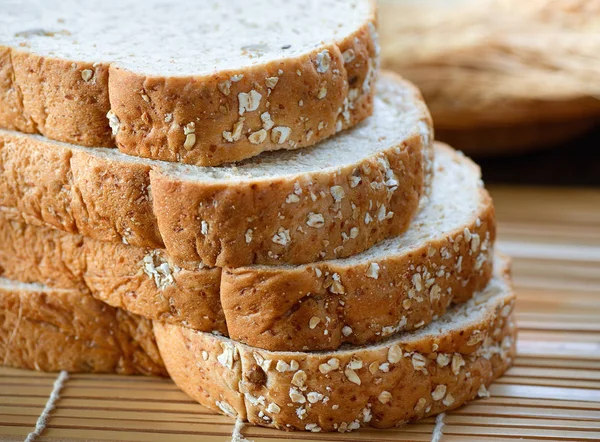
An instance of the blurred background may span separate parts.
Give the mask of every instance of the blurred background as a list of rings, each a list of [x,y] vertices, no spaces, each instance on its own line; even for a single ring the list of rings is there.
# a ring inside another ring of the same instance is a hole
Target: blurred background
[[[416,83],[421,90],[433,114],[437,139],[448,142],[474,158],[481,165],[486,183],[575,186],[600,186],[600,53],[600,0],[379,0],[383,68],[394,70]]]

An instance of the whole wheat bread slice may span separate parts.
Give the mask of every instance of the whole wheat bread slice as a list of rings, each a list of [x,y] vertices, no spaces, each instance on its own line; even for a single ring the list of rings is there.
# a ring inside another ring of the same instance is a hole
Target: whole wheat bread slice
[[[52,139],[89,146],[118,146],[124,153],[157,159],[203,165],[216,165],[252,157],[264,151],[307,147],[354,125],[371,114],[378,59],[375,2],[371,0],[331,0],[315,2],[279,2],[267,0],[221,2],[217,0],[189,1],[171,4],[155,0],[141,2],[134,0],[107,1],[102,4],[72,0],[5,0],[0,18],[0,127],[44,135]]]
[[[39,282],[52,287],[74,290],[90,294],[112,306],[153,319],[181,324],[200,330],[228,334],[220,298],[221,268],[183,269],[174,265],[164,250],[148,249],[116,243],[99,241],[45,227],[32,226],[0,216],[0,276],[29,283]]]
[[[107,305],[78,290],[61,290],[37,284],[24,284],[0,277],[0,360],[2,365],[44,371],[58,371],[158,375],[165,376],[166,372],[156,345],[151,324],[148,320]]]
[[[353,258],[295,267],[253,267],[236,270],[204,267],[191,269],[178,268],[164,250],[146,249],[115,243],[98,241],[48,228],[32,226],[0,217],[0,275],[26,282],[42,282],[51,286],[82,290],[111,305],[153,319],[189,327],[200,331],[217,332],[257,347],[282,350],[335,349],[345,342],[356,344],[379,341],[394,332],[419,328],[445,312],[451,302],[463,302],[488,283],[491,272],[491,255],[495,232],[494,210],[490,197],[482,187],[479,170],[474,164],[448,147],[438,146],[436,150],[435,177],[429,201],[406,233]]]
[[[156,338],[167,369],[175,383],[194,399],[206,406],[257,425],[289,430],[326,431],[349,431],[364,427],[388,428],[457,408],[477,396],[487,395],[487,387],[509,367],[515,354],[516,329],[512,313],[515,298],[511,285],[507,259],[497,258],[495,265],[495,276],[485,289],[465,304],[454,307],[436,321],[419,331],[399,334],[380,344],[363,347],[348,347],[332,352],[271,352],[244,345],[218,336],[158,322],[154,323]]]
[[[435,149],[434,178],[428,201],[404,234],[382,241],[364,252],[351,257],[296,266],[255,266],[224,269],[221,278],[221,298],[230,337],[260,348],[297,350],[334,349],[347,342],[358,345],[377,341],[399,331],[419,328],[444,313],[451,302],[463,302],[485,286],[490,278],[495,237],[495,215],[492,200],[483,185],[479,168],[461,154],[441,144]]]
[[[0,209],[29,223],[40,223],[105,241],[116,241],[144,247],[165,247],[179,266],[237,266],[258,263],[301,263],[352,255],[366,249],[384,238],[397,235],[405,230],[418,208],[420,197],[427,192],[431,178],[432,129],[430,117],[417,89],[393,75],[384,75],[375,102],[375,115],[357,127],[309,149],[272,152],[234,166],[217,168],[182,165],[135,158],[111,149],[93,149],[53,142],[41,137],[0,130]]]

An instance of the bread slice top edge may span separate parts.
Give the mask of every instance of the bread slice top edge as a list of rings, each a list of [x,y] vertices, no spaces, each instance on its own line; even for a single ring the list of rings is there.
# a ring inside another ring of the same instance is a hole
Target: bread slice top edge
[[[471,160],[443,143],[436,142],[434,147],[433,178],[428,196],[422,198],[420,210],[403,234],[382,241],[362,252],[349,257],[299,265],[256,265],[226,269],[232,276],[254,272],[302,272],[313,268],[345,269],[367,263],[376,262],[390,256],[398,256],[409,253],[429,241],[445,237],[458,228],[462,230],[469,225],[481,226],[481,221],[478,215],[493,207],[493,203],[484,186],[479,167]],[[488,238],[476,238],[472,246],[475,252],[486,251],[488,247],[492,247],[495,236],[495,225],[491,224]],[[473,237],[462,238],[471,243]]]
[[[284,5],[273,0],[233,1],[205,0],[201,2],[187,1],[175,4],[153,0],[142,3],[135,0],[111,1],[100,6],[92,2],[50,0],[40,1],[30,0],[26,6],[19,0],[8,0],[3,3],[3,13],[0,19],[0,44],[48,57],[61,58],[74,61],[113,63],[120,67],[149,76],[170,76],[207,75],[262,65],[279,60],[284,61],[300,57],[321,47],[343,41],[367,23],[376,21],[376,5],[374,0],[289,2]]]
[[[204,182],[217,185],[261,182],[265,180],[298,179],[307,174],[326,173],[333,173],[345,167],[358,166],[363,161],[395,148],[401,149],[404,142],[417,138],[425,150],[430,147],[433,139],[433,129],[430,114],[417,88],[394,73],[384,71],[381,75],[376,95],[374,115],[357,126],[323,141],[317,145],[298,150],[281,150],[264,153],[256,157],[239,162],[220,166],[199,166],[142,158],[123,153],[116,149],[99,147],[93,148],[52,140],[41,135],[21,133],[13,130],[0,128],[0,135],[7,139],[16,138],[23,140],[29,139],[50,149],[57,148],[69,150],[101,159],[146,167],[170,179],[182,181]]]

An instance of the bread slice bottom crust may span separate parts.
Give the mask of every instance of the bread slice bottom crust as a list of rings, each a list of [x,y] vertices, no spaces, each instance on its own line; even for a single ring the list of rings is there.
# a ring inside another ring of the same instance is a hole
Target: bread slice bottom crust
[[[289,430],[326,431],[349,431],[364,427],[388,428],[454,409],[475,397],[487,395],[487,387],[510,366],[515,355],[516,326],[512,315],[515,297],[511,284],[509,263],[506,258],[496,257],[495,276],[485,289],[465,304],[453,308],[437,321],[416,332],[400,334],[379,345],[363,347],[350,347],[331,352],[273,352],[256,349],[225,338],[155,321],[154,328],[159,348],[168,371],[175,383],[194,399],[208,407],[257,425]]]

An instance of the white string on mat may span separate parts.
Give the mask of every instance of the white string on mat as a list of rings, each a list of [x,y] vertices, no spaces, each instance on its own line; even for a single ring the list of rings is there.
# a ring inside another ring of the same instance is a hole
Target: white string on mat
[[[51,412],[54,408],[56,403],[59,398],[59,394],[65,383],[68,378],[68,373],[65,371],[61,371],[54,382],[52,391],[46,404],[36,423],[34,431],[28,434],[24,442],[33,442],[43,431],[46,427]]]
[[[231,442],[254,442],[245,438],[244,438],[241,432],[244,426],[244,422],[241,418],[237,418],[235,424],[232,435]]]
[[[444,422],[445,414],[446,413],[440,413],[436,418],[436,422],[433,430],[431,442],[440,442],[443,435],[443,431],[442,431],[445,424]]]

